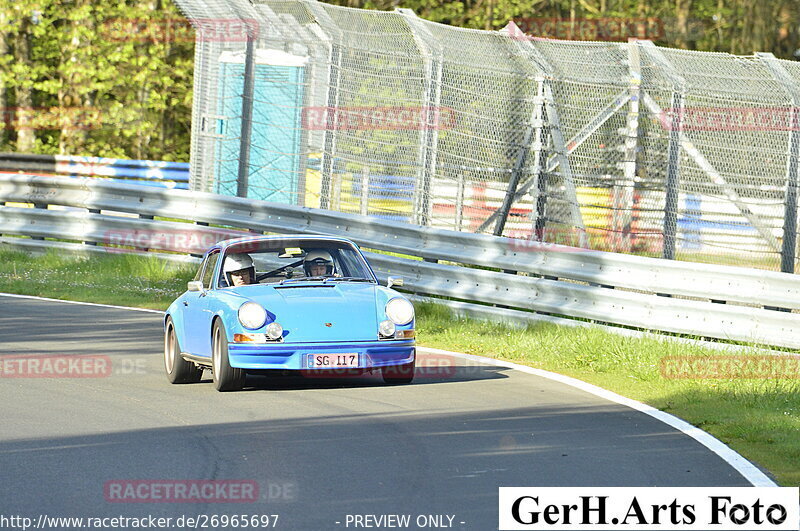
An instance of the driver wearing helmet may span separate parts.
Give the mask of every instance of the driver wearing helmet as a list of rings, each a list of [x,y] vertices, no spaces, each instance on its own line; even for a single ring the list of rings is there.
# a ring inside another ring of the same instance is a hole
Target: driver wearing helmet
[[[334,262],[329,252],[321,250],[317,250],[313,251],[309,251],[304,258],[304,270],[307,277],[325,277],[336,276]]]
[[[245,253],[236,253],[227,255],[223,270],[224,274],[229,286],[240,286],[254,284],[256,279],[254,263],[251,257]]]

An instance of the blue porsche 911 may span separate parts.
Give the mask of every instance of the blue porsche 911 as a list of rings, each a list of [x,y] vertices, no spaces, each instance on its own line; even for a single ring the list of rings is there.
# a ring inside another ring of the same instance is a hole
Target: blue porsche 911
[[[220,242],[207,251],[194,280],[188,283],[188,290],[171,304],[165,314],[165,368],[168,380],[173,383],[199,382],[205,368],[212,370],[214,386],[221,391],[242,389],[247,371],[274,370],[309,372],[320,375],[380,370],[386,383],[410,383],[414,377],[415,357],[414,309],[408,299],[392,289],[392,285],[402,285],[401,279],[389,278],[388,287],[380,286],[370,266],[356,245],[347,239],[321,236],[255,236]]]

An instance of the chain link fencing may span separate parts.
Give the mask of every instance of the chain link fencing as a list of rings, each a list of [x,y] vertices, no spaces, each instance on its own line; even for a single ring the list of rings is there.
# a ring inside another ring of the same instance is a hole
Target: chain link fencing
[[[461,231],[480,232],[595,249],[692,261],[728,264],[794,272],[796,259],[798,155],[800,151],[800,64],[761,53],[747,57],[655,47],[650,41],[608,42],[561,41],[527,36],[512,21],[501,32],[463,29],[426,21],[403,9],[387,12],[340,7],[308,0],[176,0],[197,30],[191,158],[191,188]]]

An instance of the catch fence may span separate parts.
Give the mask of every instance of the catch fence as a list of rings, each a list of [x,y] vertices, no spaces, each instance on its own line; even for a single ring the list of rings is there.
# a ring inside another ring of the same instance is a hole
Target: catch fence
[[[663,48],[646,41],[612,42],[561,41],[525,35],[513,21],[500,31],[462,29],[424,20],[405,8],[387,12],[347,8],[306,0],[176,0],[197,30],[190,185],[192,189],[372,216],[450,230],[493,234],[602,250],[700,262],[725,263],[793,272],[797,258],[797,186],[800,150],[800,63],[780,60],[767,53],[744,56]]]

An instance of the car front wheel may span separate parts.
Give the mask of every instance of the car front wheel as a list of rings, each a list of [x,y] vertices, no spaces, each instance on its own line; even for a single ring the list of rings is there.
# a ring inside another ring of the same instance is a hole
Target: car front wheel
[[[171,317],[167,319],[165,329],[164,352],[164,358],[166,375],[169,382],[174,384],[187,383],[192,383],[200,381],[203,371],[194,364],[183,359],[172,319]]]
[[[212,369],[214,386],[219,391],[228,391],[239,390],[243,388],[245,381],[245,370],[231,367],[229,362],[227,337],[224,326],[218,319],[214,324],[212,331]]]

